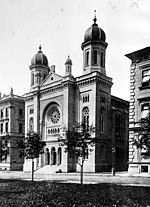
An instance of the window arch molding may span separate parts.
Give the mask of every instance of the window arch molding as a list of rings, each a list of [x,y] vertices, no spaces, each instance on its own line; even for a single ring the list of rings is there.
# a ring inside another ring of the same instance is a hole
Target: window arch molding
[[[43,111],[43,120],[47,123],[51,125],[56,125],[61,124],[62,117],[62,113],[61,110],[62,112],[60,105],[56,102],[51,102],[51,103],[47,105]]]

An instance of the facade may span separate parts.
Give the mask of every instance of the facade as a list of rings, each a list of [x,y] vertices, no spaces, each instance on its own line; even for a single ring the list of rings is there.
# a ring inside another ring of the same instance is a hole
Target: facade
[[[133,145],[134,140],[138,140],[139,136],[139,120],[146,117],[147,116],[149,112],[150,100],[150,66],[150,47],[147,47],[140,50],[130,53],[126,55],[131,61],[130,72],[130,98],[129,119],[129,172],[134,173],[150,173],[150,160],[149,153],[148,151],[143,149],[142,150],[135,148],[137,147]]]
[[[37,159],[35,159],[35,164],[34,168],[43,171],[49,171],[54,172],[58,171],[67,172],[79,171],[79,165],[72,160],[67,153],[64,152],[64,147],[59,144],[58,139],[61,134],[64,127],[70,130],[74,123],[84,121],[95,126],[95,137],[100,141],[95,144],[86,159],[84,166],[84,171],[89,172],[110,171],[113,163],[116,164],[116,170],[127,170],[128,132],[128,102],[111,95],[112,79],[106,75],[105,60],[106,62],[106,50],[108,45],[106,41],[106,36],[103,30],[96,23],[97,19],[94,16],[94,24],[85,32],[84,41],[81,46],[83,53],[83,75],[75,78],[72,74],[72,61],[68,55],[68,57],[65,63],[64,72],[64,76],[57,75],[55,65],[49,67],[47,58],[43,53],[40,46],[38,51],[31,60],[30,73],[31,71],[31,84],[30,91],[24,95],[25,105],[25,133],[29,130],[33,130],[39,133],[42,138],[46,143],[45,152]],[[31,171],[31,164],[30,160],[25,160],[24,167],[24,171]]]
[[[22,140],[24,136],[24,132],[25,120],[24,121],[25,106],[23,98],[19,96],[13,94],[13,90],[11,88],[11,91],[9,95],[5,95],[2,97],[0,97],[0,139],[2,143],[2,137],[7,139],[6,147],[9,153],[5,155],[0,157],[0,170],[23,170],[23,158],[19,158],[19,153],[18,142]]]

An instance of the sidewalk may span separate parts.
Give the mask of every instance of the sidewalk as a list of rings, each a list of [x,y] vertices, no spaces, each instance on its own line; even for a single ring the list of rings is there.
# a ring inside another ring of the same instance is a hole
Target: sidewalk
[[[141,186],[145,186],[150,187],[150,175],[148,174],[143,173],[141,174],[128,174],[128,172],[116,172],[116,175],[114,176],[110,173],[84,173],[84,183],[88,184],[93,183],[91,184],[104,183],[113,183],[122,185]],[[57,182],[74,183],[80,183],[80,173],[65,173],[45,174],[36,174],[36,171],[34,174],[34,180],[37,181],[41,181],[45,180],[53,182]],[[16,179],[27,180],[31,180],[31,173],[24,172],[20,171],[0,171],[0,179]]]

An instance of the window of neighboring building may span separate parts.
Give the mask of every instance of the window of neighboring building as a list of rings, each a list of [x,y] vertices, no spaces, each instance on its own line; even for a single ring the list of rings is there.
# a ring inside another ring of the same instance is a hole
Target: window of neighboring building
[[[34,120],[32,116],[29,120],[29,129],[30,131],[34,131]]]
[[[85,64],[88,66],[89,64],[89,51],[87,51],[86,54]]]
[[[149,103],[146,103],[142,105],[141,112],[141,119],[144,119],[148,116],[149,112]]]
[[[8,108],[6,108],[5,111],[6,117],[8,117]]]
[[[20,108],[19,111],[19,116],[23,116],[23,109]]]
[[[30,109],[30,114],[33,114],[34,113],[34,109]]]
[[[142,73],[142,85],[143,87],[148,86],[149,86],[150,74],[150,70],[144,70]]]
[[[19,123],[19,133],[23,133],[23,124],[21,123]]]
[[[104,67],[104,52],[102,51],[101,53],[100,66],[103,67]]]
[[[1,109],[1,118],[3,118],[3,109]]]
[[[88,107],[84,107],[82,110],[82,121],[86,126],[87,128],[89,125],[89,108]]]
[[[94,64],[97,64],[97,50],[94,50]]]
[[[5,127],[5,132],[8,133],[8,122],[6,122]]]
[[[0,126],[1,129],[1,133],[3,133],[3,123],[1,123]]]

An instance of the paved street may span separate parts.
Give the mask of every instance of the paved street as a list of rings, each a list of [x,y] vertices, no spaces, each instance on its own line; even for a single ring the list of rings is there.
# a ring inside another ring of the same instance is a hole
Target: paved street
[[[105,174],[107,173],[84,173],[84,183],[113,183],[127,185],[142,186],[146,186],[150,187],[150,175],[143,174],[133,175],[126,173],[128,172],[123,172],[121,173],[116,173],[116,175],[114,177],[111,173]],[[35,172],[34,176],[34,180],[45,180],[61,182],[70,182],[79,183],[80,181],[80,173],[66,173],[46,174],[39,174]],[[18,171],[0,171],[0,179],[22,179],[31,180],[31,173],[26,173]]]

